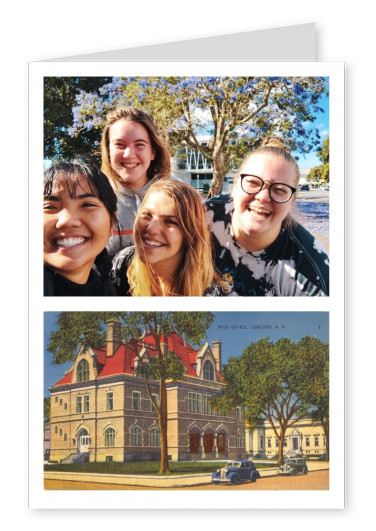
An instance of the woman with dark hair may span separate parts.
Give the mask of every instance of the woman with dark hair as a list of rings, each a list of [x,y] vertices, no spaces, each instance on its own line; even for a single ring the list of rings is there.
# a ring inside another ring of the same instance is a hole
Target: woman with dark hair
[[[278,138],[268,137],[260,148],[253,151],[245,158],[234,181],[232,196],[221,195],[207,201],[212,233],[212,238],[215,249],[215,265],[228,285],[228,295],[269,296],[329,296],[329,259],[321,244],[305,229],[291,217],[291,209],[295,200],[300,174],[296,161],[287,148]]]
[[[94,296],[117,295],[109,277],[111,262],[105,248],[112,229],[117,225],[116,210],[116,196],[106,176],[91,162],[81,159],[54,163],[44,174],[44,295],[69,296]]]
[[[107,175],[117,195],[117,207],[121,239],[117,238],[118,233],[114,232],[110,239],[107,247],[111,257],[121,249],[133,244],[133,226],[138,209],[147,190],[152,184],[161,179],[168,179],[170,175],[170,155],[167,147],[161,138],[151,117],[145,112],[139,109],[131,107],[117,108],[107,115],[106,122],[102,135],[101,149],[102,159],[102,171]]]
[[[162,180],[154,184],[147,190],[134,224],[135,245],[122,250],[114,257],[112,277],[120,295],[145,296],[185,296],[222,295],[220,278],[213,269],[212,252],[210,234],[205,215],[205,209],[199,194],[192,186],[180,181]]]

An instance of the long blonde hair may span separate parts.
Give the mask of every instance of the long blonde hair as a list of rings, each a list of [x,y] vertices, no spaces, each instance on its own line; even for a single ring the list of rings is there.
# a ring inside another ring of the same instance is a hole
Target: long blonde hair
[[[171,167],[169,149],[160,136],[151,116],[140,109],[129,106],[116,109],[107,114],[105,126],[102,133],[101,146],[101,151],[102,163],[101,170],[107,176],[116,192],[117,192],[120,184],[125,185],[120,180],[118,175],[111,165],[110,159],[109,134],[112,125],[118,121],[123,119],[128,121],[137,123],[143,126],[146,130],[150,138],[151,145],[155,152],[155,158],[150,163],[147,173],[148,180],[154,179],[169,179]]]
[[[127,275],[130,288],[130,293],[134,296],[172,295],[189,296],[202,296],[204,292],[214,281],[220,280],[213,267],[212,251],[210,233],[205,217],[205,208],[199,194],[192,186],[180,181],[163,180],[157,182],[150,187],[145,195],[134,224],[135,256],[128,270]],[[141,261],[138,249],[143,243],[140,235],[139,222],[143,206],[153,192],[162,192],[172,198],[174,202],[178,224],[184,239],[184,253],[180,267],[170,286],[162,286],[151,265]]]

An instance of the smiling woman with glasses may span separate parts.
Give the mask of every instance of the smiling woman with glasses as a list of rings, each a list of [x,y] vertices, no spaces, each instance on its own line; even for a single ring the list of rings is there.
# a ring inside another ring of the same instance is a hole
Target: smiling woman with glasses
[[[224,195],[218,196],[207,201],[215,251],[215,264],[228,284],[228,295],[269,296],[329,296],[329,258],[317,240],[291,217],[291,209],[295,201],[300,174],[296,161],[282,141],[274,137],[267,137],[260,148],[253,151],[245,158],[235,179],[232,196]]]

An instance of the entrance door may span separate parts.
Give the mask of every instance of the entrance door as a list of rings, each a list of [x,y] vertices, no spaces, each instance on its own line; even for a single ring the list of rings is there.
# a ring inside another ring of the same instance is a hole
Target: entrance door
[[[223,433],[219,433],[217,436],[217,443],[219,455],[224,453],[226,448],[225,443],[225,434]]]
[[[197,454],[199,453],[200,443],[200,434],[198,433],[190,433],[190,453],[193,454]]]
[[[213,449],[214,435],[210,432],[206,433],[205,433],[203,438],[203,442],[205,453],[207,456],[212,454]]]
[[[293,437],[292,440],[292,449],[294,450],[298,450],[298,439],[297,437]]]
[[[78,451],[81,452],[87,452],[89,451],[90,439],[89,435],[86,429],[84,429],[79,432],[78,439]]]

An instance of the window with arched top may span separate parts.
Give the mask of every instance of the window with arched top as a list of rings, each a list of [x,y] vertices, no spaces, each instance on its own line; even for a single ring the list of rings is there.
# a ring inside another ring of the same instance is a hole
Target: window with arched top
[[[131,430],[131,446],[142,446],[142,431],[140,427],[136,426]]]
[[[87,360],[83,359],[78,363],[77,370],[77,382],[82,382],[88,380],[89,380],[89,364]]]
[[[150,430],[149,435],[149,445],[152,446],[160,446],[160,432],[158,428],[154,427]]]
[[[105,446],[115,446],[115,429],[110,427],[105,430]]]
[[[204,364],[204,379],[207,380],[213,381],[214,379],[214,369],[212,364],[208,359]]]

